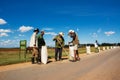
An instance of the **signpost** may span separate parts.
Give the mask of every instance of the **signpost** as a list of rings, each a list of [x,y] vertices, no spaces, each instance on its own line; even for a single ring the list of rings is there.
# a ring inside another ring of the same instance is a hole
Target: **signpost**
[[[19,60],[21,57],[21,52],[24,52],[24,57],[26,60],[26,53],[27,41],[25,40],[20,40],[20,49],[19,56]]]

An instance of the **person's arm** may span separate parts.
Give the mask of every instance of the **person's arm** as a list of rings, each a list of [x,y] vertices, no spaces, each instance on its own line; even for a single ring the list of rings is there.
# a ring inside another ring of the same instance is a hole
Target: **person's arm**
[[[37,41],[36,43],[37,39],[37,34],[35,34],[34,37],[34,46],[38,46],[36,45]]]
[[[56,35],[53,39],[53,41],[56,41],[57,40],[57,36]]]

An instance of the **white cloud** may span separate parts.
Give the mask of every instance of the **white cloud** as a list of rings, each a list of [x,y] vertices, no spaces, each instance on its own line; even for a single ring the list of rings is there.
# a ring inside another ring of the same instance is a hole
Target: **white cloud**
[[[113,31],[109,31],[104,33],[108,36],[115,34],[115,32]]]
[[[19,29],[19,31],[24,32],[26,32],[33,29],[33,27],[29,26],[21,26]]]
[[[19,47],[19,40],[11,40],[7,39],[9,40],[0,40],[0,47]]]
[[[54,32],[45,32],[46,35],[53,35],[51,36],[58,35]]]
[[[9,35],[6,33],[0,33],[0,37],[7,36]]]
[[[11,44],[11,40],[5,40],[0,42],[0,46],[6,46],[10,44]]]
[[[9,29],[0,29],[1,34],[2,33],[4,33],[13,32]]]
[[[4,19],[0,18],[0,25],[2,25],[7,23]]]
[[[0,29],[0,37],[8,36],[7,32],[8,33],[13,32],[9,29]]]
[[[89,34],[94,38],[98,37],[97,33],[91,33],[93,34]]]
[[[101,28],[98,29],[98,30],[93,33],[90,33],[91,37],[96,38],[97,38],[101,31]]]

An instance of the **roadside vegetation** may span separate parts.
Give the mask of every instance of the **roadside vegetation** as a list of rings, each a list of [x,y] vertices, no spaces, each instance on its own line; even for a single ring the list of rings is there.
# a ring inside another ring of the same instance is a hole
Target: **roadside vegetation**
[[[27,51],[27,53],[24,51],[20,51],[19,48],[0,48],[0,66],[3,65],[13,64],[17,63],[28,62],[31,60],[31,54],[32,52],[31,51]],[[54,52],[55,52],[54,48],[48,48],[48,59],[50,59],[54,58]],[[69,53],[69,48],[65,48],[64,47],[62,56],[64,57],[68,57]],[[80,47],[78,51],[79,51],[79,54],[83,54],[86,53],[86,47]],[[95,52],[95,48],[93,47],[91,47],[91,52]],[[102,50],[102,45],[100,49]]]

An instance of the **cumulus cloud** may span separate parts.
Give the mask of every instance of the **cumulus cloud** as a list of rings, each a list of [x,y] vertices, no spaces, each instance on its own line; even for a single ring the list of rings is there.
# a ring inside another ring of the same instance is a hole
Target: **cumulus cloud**
[[[2,25],[7,23],[4,19],[0,18],[0,25]]]
[[[0,40],[0,47],[18,47],[19,45],[19,40],[11,40],[7,39],[9,40]]]
[[[13,32],[9,29],[0,29],[0,37],[8,36],[7,32],[8,33]]]
[[[55,32],[47,32],[44,34],[49,35],[53,35],[51,36],[57,35]]]
[[[20,32],[26,32],[33,29],[33,27],[29,26],[21,26],[19,29]]]
[[[0,33],[0,37],[7,36],[9,35],[6,33]]]
[[[115,34],[115,32],[113,31],[109,31],[104,33],[108,36]]]
[[[2,33],[4,33],[13,32],[9,29],[0,29],[1,34]]]

